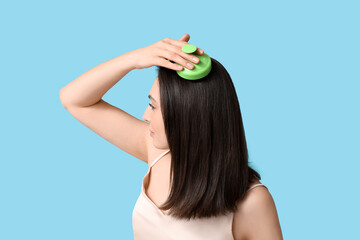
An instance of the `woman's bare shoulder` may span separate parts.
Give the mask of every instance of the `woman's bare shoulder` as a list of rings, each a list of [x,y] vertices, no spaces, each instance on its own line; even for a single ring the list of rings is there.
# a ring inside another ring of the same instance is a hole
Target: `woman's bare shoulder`
[[[271,236],[275,239],[282,239],[281,230],[277,213],[275,203],[270,193],[266,187],[260,185],[260,186],[253,188],[247,192],[242,200],[238,203],[237,207],[237,211],[234,213],[233,226],[232,225],[233,231],[234,239],[241,239],[245,236],[249,239],[262,239],[267,236]],[[260,226],[261,225],[265,233],[258,233],[256,226]],[[262,183],[258,180],[251,182],[250,187],[257,184],[261,184]],[[260,235],[262,234],[266,236]]]

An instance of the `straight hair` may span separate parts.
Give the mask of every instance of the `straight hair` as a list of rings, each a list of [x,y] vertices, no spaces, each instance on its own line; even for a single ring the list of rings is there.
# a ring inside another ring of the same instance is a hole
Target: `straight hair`
[[[162,113],[166,135],[171,155],[170,182],[171,189],[168,199],[159,208],[163,210],[169,210],[169,214],[178,219],[205,218],[228,214],[237,210],[237,202],[243,198],[251,183],[262,178],[260,174],[248,165],[248,152],[240,107],[234,85],[230,76],[222,64],[211,57],[212,65],[211,72],[205,77],[199,80],[187,80],[182,78],[173,70],[161,66],[157,66]]]

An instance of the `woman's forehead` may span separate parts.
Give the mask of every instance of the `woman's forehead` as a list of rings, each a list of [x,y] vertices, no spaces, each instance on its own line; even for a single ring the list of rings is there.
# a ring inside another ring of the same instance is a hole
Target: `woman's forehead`
[[[157,99],[158,99],[159,93],[159,91],[158,78],[156,78],[150,91],[150,95]]]
[[[159,94],[159,88],[157,78],[156,78],[152,87],[149,93],[149,98],[153,100],[155,103],[159,103],[160,99]]]

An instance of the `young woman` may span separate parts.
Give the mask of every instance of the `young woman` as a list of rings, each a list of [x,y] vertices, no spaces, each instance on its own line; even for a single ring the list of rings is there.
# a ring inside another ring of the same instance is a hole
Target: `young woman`
[[[226,69],[212,57],[212,71],[205,77],[196,81],[189,81],[180,77],[175,71],[184,68],[193,69],[193,63],[198,63],[199,59],[190,54],[182,52],[181,47],[188,43],[190,36],[186,34],[178,40],[167,38],[148,46],[124,54],[95,67],[61,89],[60,98],[63,105],[75,118],[99,135],[124,151],[147,163],[149,169],[143,180],[140,194],[133,211],[133,226],[135,240],[150,239],[215,239],[255,240],[259,239],[278,240],[283,239],[279,221],[274,201],[266,186],[260,182],[260,175],[248,165],[248,153],[239,103],[233,83]],[[142,121],[102,100],[103,95],[131,70],[147,68],[152,66],[158,66],[158,75],[149,93],[150,102]],[[204,51],[199,47],[194,54],[202,55]]]

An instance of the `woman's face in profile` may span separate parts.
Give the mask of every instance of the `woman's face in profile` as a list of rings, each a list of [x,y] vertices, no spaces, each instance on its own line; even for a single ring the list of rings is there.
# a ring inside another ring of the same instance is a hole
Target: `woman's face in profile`
[[[150,102],[142,118],[145,121],[149,122],[149,130],[148,134],[150,135],[150,131],[153,132],[151,136],[153,140],[153,144],[156,148],[161,149],[167,149],[169,148],[165,132],[164,124],[161,110],[160,105],[160,96],[158,78],[156,78],[152,87],[149,94],[149,100]]]

